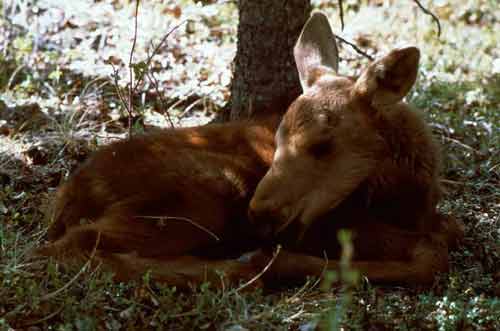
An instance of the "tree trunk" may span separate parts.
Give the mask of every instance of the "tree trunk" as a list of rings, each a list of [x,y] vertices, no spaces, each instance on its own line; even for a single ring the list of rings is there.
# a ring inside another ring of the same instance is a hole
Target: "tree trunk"
[[[309,0],[275,0],[269,1],[239,0],[239,20],[237,53],[235,59],[235,67],[231,90],[230,115],[231,120],[255,117],[267,112],[284,113],[289,105],[300,93],[300,85],[293,57],[293,47],[304,24],[309,16],[311,8]]]

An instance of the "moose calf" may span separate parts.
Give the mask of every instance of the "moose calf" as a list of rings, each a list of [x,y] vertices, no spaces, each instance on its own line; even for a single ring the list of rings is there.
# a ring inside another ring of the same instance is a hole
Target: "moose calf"
[[[338,75],[338,56],[335,40],[326,17],[316,12],[307,22],[293,51],[304,93],[290,106],[283,120],[271,116],[246,123],[230,123],[164,131],[110,144],[96,152],[58,191],[53,222],[49,231],[50,243],[39,249],[39,253],[64,259],[90,256],[112,270],[119,279],[137,278],[150,269],[154,279],[185,288],[190,283],[229,281],[233,283],[254,277],[272,258],[265,248],[278,241],[284,246],[262,277],[263,282],[302,279],[309,275],[319,275],[325,267],[324,252],[329,256],[328,268],[337,269],[335,258],[340,254],[335,235],[341,227],[354,231],[354,267],[372,281],[409,284],[432,282],[435,274],[448,269],[448,251],[463,235],[463,226],[454,219],[440,214],[435,208],[440,198],[439,177],[439,154],[428,127],[417,112],[401,101],[416,81],[420,51],[413,47],[395,50],[369,65],[358,78]],[[239,254],[253,252],[244,259],[238,259]],[[226,276],[220,280],[218,270]]]

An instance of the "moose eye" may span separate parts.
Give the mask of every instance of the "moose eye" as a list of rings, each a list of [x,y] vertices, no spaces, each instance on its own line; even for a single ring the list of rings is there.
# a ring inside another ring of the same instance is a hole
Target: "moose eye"
[[[317,159],[322,158],[326,156],[331,153],[332,149],[332,143],[329,141],[323,141],[311,145],[309,148],[309,153]]]

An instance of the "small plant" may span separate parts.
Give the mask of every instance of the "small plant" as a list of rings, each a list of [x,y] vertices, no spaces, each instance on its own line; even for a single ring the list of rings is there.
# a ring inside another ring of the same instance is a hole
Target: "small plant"
[[[341,326],[346,319],[346,315],[351,305],[353,297],[353,288],[358,284],[360,277],[359,272],[351,268],[351,262],[353,257],[354,249],[352,241],[352,232],[342,229],[337,234],[338,240],[341,246],[341,254],[338,271],[326,271],[320,288],[324,291],[330,291],[335,284],[339,284],[338,293],[338,297],[333,301],[332,306],[321,319],[322,330],[340,330]]]

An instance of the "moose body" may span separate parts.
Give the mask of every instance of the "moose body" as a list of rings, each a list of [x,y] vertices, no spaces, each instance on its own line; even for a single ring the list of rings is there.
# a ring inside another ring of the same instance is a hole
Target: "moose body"
[[[463,235],[462,225],[454,219],[440,214],[436,209],[440,197],[439,178],[439,151],[427,126],[419,114],[401,101],[415,82],[420,52],[412,47],[393,51],[371,65],[357,78],[338,76],[337,50],[326,16],[316,12],[306,23],[294,51],[304,93],[289,108],[282,120],[272,116],[249,123],[232,123],[166,131],[111,144],[96,152],[58,191],[53,224],[48,232],[51,243],[39,249],[40,254],[65,257],[83,253],[101,261],[121,278],[136,278],[148,270],[160,281],[179,286],[206,281],[219,282],[219,269],[231,283],[252,278],[272,259],[272,263],[261,279],[265,282],[300,279],[310,275],[319,275],[325,267],[324,252],[329,256],[328,268],[338,268],[335,260],[340,250],[336,237],[338,229],[347,228],[354,232],[354,267],[373,281],[411,284],[432,282],[435,274],[448,269],[448,251]],[[279,241],[285,248],[273,258],[267,247]],[[243,259],[237,258],[241,253],[257,251]]]
[[[52,243],[39,249],[39,253],[66,259],[87,259],[95,247],[97,253],[93,260],[102,262],[121,279],[137,278],[151,267],[159,280],[181,287],[209,280],[216,275],[208,273],[204,261],[213,265],[213,270],[227,271],[229,280],[251,277],[248,266],[235,261],[218,261],[218,257],[235,257],[258,246],[258,239],[252,235],[251,226],[246,219],[248,204],[258,183],[269,167],[274,151],[274,133],[279,122],[279,117],[269,117],[262,121],[210,125],[192,128],[166,130],[113,143],[100,149],[58,189],[54,211],[54,220],[49,230],[49,239]],[[233,264],[244,267],[246,273],[231,277]]]

